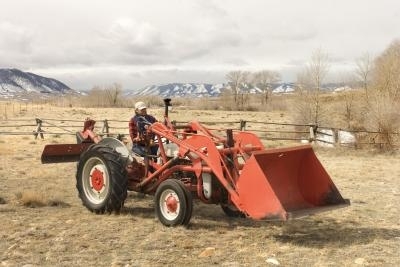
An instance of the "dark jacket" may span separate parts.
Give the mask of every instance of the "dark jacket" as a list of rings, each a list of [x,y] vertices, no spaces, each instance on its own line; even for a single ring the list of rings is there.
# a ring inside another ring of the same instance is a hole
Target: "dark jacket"
[[[142,142],[144,145],[144,141],[137,141],[137,137],[141,137],[139,138],[142,139],[147,136],[145,135],[147,134],[146,130],[147,126],[152,124],[158,121],[151,115],[145,114],[147,115],[136,115],[132,117],[129,123],[129,132],[132,142],[135,143],[141,144]]]

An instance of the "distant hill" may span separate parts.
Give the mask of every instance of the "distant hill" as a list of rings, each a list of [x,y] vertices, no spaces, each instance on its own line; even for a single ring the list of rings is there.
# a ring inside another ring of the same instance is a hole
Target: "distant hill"
[[[137,90],[130,90],[125,92],[125,96],[136,96],[155,95],[163,97],[214,97],[218,96],[225,90],[232,90],[228,84],[219,84],[197,83],[168,83],[170,84],[153,85],[147,86],[141,89]],[[294,90],[294,84],[280,83],[272,85],[273,93],[292,93]],[[243,83],[240,87],[240,92],[254,94],[262,93],[261,89]]]
[[[31,97],[35,97],[45,98],[56,95],[77,94],[86,94],[83,92],[77,92],[58,80],[37,75],[33,73],[23,71],[16,69],[0,69],[0,98],[25,99]],[[202,83],[167,83],[169,84],[151,85],[138,90],[125,90],[123,94],[127,97],[134,96],[144,96],[153,95],[163,97],[189,97],[193,98],[202,97],[217,97],[225,90],[232,91],[231,85],[223,83],[218,84]],[[276,83],[270,85],[273,94],[292,94],[296,89],[296,84],[292,83]],[[260,94],[264,91],[252,85],[244,83],[240,85],[239,93]],[[328,84],[323,86],[323,90],[331,91],[348,90],[352,88],[336,84]]]
[[[131,90],[126,93],[127,96],[134,96],[155,95],[163,97],[197,97],[212,96],[216,96],[220,95],[221,91],[224,87],[224,84],[218,84],[196,83],[168,83],[170,84],[155,85],[151,85],[143,88],[139,90]]]
[[[0,97],[7,98],[11,98],[15,96],[20,96],[25,95],[30,93],[49,94],[56,94],[54,95],[73,93],[77,93],[77,92],[58,80],[41,76],[28,72],[24,72],[20,70],[16,69],[0,69]]]

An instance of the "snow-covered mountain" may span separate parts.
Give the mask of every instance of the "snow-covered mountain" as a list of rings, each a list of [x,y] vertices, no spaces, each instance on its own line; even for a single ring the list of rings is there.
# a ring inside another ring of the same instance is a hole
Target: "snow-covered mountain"
[[[155,95],[163,97],[215,97],[220,95],[222,91],[227,90],[232,90],[231,86],[227,84],[219,84],[197,83],[168,83],[170,84],[155,85],[151,85],[146,87],[139,90],[130,90],[125,92],[125,96],[134,96]],[[295,85],[290,83],[281,83],[277,84],[272,84],[272,92],[277,94],[280,93],[293,93],[295,89]],[[249,84],[241,84],[240,86],[239,93],[259,94],[264,92],[259,87],[255,87]]]
[[[280,84],[271,91],[276,94],[281,93],[293,93],[295,90],[295,86],[296,85],[292,84],[282,83],[284,84]]]
[[[17,69],[0,69],[0,97],[7,98],[11,98],[18,95],[20,96],[26,94],[32,93],[51,94],[61,94],[76,93],[75,91],[63,83],[57,80],[50,78],[48,78],[31,73],[22,71]]]
[[[139,90],[133,90],[126,93],[127,96],[134,96],[155,95],[163,97],[195,97],[214,96],[218,96],[221,92],[225,86],[224,84],[217,84],[195,83],[169,83],[171,84],[154,85],[148,86]]]

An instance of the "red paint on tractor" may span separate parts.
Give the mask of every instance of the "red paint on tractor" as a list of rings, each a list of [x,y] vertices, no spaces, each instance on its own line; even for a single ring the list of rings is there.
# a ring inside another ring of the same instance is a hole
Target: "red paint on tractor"
[[[169,212],[176,213],[178,206],[178,201],[172,194],[168,196],[166,200],[166,205],[168,209]]]
[[[316,156],[310,145],[275,149],[266,148],[255,133],[226,129],[226,135],[219,136],[197,121],[193,121],[182,127],[172,125],[168,118],[168,102],[166,101],[165,123],[155,122],[146,130],[158,140],[160,154],[156,161],[145,159],[139,161],[129,156],[129,150],[120,146],[121,141],[111,142],[104,139],[98,144],[90,143],[47,145],[42,154],[42,163],[72,162],[82,160],[84,153],[97,146],[111,146],[121,157],[121,162],[128,180],[126,189],[147,194],[155,194],[158,186],[168,179],[176,179],[182,182],[191,193],[205,203],[211,204],[234,205],[238,211],[253,219],[275,219],[286,220],[351,205],[348,199],[344,199]],[[168,194],[157,200],[157,205],[162,205],[160,216],[166,211],[169,213],[188,212],[189,217],[184,219],[186,225],[189,221],[192,210],[191,198],[180,199],[174,194]],[[100,169],[93,168],[90,178],[92,189],[100,192],[105,187],[105,178],[110,179],[110,190],[115,186],[126,186],[113,183],[113,172],[104,176]],[[205,173],[212,177],[209,198],[204,197],[204,186],[202,177]],[[122,199],[120,205],[116,205],[115,209],[119,210],[123,203]],[[171,218],[163,218],[164,223]],[[171,150],[168,154],[166,148]],[[181,207],[179,200],[183,201]],[[180,210],[185,208],[190,211]]]
[[[94,190],[99,191],[101,191],[104,186],[104,181],[103,172],[102,172],[96,168],[95,169],[91,175],[91,182]]]

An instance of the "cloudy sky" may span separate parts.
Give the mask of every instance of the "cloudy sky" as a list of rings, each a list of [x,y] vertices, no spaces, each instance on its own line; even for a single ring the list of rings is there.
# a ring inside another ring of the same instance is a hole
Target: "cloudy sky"
[[[294,81],[298,73],[310,59],[313,51],[320,49],[329,55],[332,73],[342,73],[354,69],[356,59],[366,53],[377,56],[394,40],[400,38],[400,1],[396,0],[210,0],[112,0],[0,0],[0,68],[15,68],[58,79],[74,89],[87,90],[97,85],[102,86],[118,83],[125,89],[138,89],[147,85],[173,82],[226,83],[225,74],[233,70],[247,70],[252,71],[267,69],[279,71],[284,81]]]

